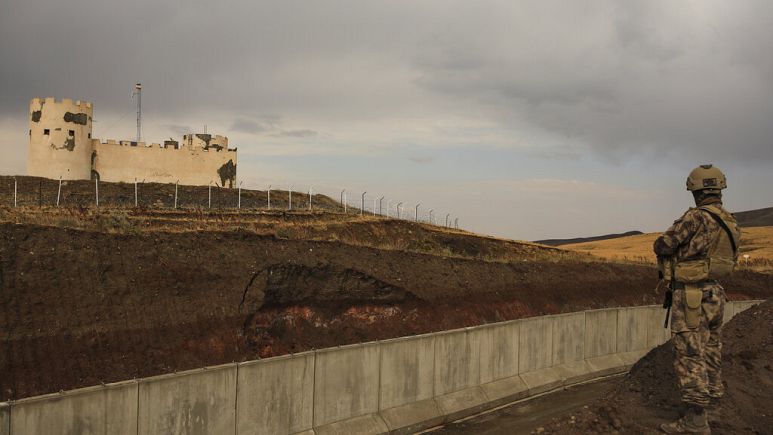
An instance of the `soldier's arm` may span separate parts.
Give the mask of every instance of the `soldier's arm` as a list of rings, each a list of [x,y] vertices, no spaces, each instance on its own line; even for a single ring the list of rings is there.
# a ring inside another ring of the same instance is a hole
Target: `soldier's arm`
[[[696,218],[696,214],[690,210],[683,217],[678,220],[664,233],[654,242],[653,250],[657,256],[670,257],[675,254],[680,246],[688,242],[692,237],[699,226],[699,222]]]

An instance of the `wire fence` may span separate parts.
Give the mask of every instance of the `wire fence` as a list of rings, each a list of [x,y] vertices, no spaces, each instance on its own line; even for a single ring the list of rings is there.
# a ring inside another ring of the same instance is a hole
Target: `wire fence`
[[[317,190],[312,185],[300,190],[291,184],[284,188],[272,185],[267,186],[264,190],[245,188],[241,182],[234,188],[224,188],[213,182],[206,186],[192,186],[175,183],[159,183],[137,180],[131,183],[119,182],[104,182],[97,180],[55,180],[38,177],[18,176],[0,176],[0,205],[11,207],[72,207],[204,210],[211,209],[224,210],[305,212],[326,212],[374,216],[412,221],[459,229],[459,218],[418,203],[410,203],[383,195],[377,195],[343,189],[334,193],[330,187],[324,186]]]

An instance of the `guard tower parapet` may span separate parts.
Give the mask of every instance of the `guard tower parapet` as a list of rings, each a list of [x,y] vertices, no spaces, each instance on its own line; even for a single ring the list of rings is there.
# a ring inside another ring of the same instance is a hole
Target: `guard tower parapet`
[[[93,108],[92,104],[86,101],[67,99],[58,100],[53,97],[31,99],[29,109],[29,130],[28,165],[27,171],[28,175],[51,178],[76,179],[92,179],[91,166],[91,158],[92,150],[91,143]]]

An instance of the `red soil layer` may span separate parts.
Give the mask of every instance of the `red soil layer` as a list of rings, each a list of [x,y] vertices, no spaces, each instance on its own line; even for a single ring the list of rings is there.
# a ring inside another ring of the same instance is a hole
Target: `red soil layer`
[[[653,292],[656,272],[647,266],[579,262],[568,260],[550,262],[529,260],[533,246],[522,245],[523,260],[502,263],[348,245],[339,242],[284,240],[242,231],[179,233],[149,232],[127,235],[17,224],[0,224],[0,401],[60,390],[317,348],[429,332],[536,315],[612,306],[659,303],[660,296]],[[773,277],[745,272],[727,284],[729,293],[741,298],[768,298]],[[518,256],[518,244],[511,244],[511,256]],[[468,236],[465,246],[476,242]]]

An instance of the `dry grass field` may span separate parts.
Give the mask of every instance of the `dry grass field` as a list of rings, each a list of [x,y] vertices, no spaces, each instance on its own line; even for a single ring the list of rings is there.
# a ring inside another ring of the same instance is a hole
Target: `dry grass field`
[[[613,261],[651,263],[655,263],[656,259],[651,247],[660,233],[649,233],[640,235],[600,241],[563,245],[562,248],[578,252],[589,253],[593,255]],[[742,267],[748,267],[753,270],[765,272],[773,272],[773,225],[764,227],[750,227],[742,229],[741,254],[749,254],[748,266],[744,260],[740,261]]]

